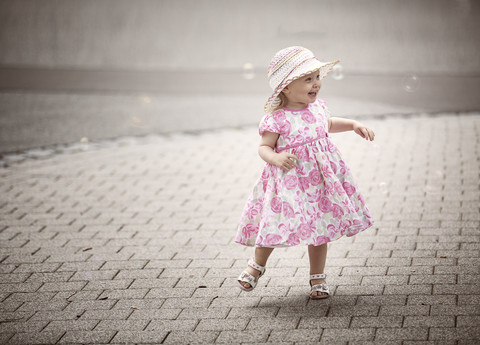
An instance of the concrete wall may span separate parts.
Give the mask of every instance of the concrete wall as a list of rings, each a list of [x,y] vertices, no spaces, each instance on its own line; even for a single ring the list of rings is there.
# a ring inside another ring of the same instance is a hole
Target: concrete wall
[[[1,0],[0,5],[0,67],[41,67],[87,69],[158,70],[193,69],[239,70],[247,62],[252,63],[262,74],[274,52],[288,45],[303,45],[310,48],[323,60],[340,58],[346,72],[373,74],[399,74],[407,72],[430,74],[480,74],[480,2],[464,0],[314,0],[279,1],[273,0],[180,0]]]

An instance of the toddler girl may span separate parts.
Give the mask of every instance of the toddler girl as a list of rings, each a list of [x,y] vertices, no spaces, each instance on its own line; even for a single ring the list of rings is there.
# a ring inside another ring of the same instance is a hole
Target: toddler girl
[[[338,61],[324,63],[319,61],[310,50],[295,45],[284,49],[275,54],[268,68],[269,83],[274,92],[265,105],[265,115],[260,124],[259,133],[262,137],[259,147],[259,155],[267,163],[246,204],[238,226],[235,242],[243,245],[256,247],[254,258],[248,260],[247,269],[238,276],[239,287],[247,292],[253,290],[260,276],[264,273],[267,260],[274,248],[307,244],[310,263],[310,298],[316,299],[328,297],[329,291],[325,281],[324,269],[327,252],[327,243],[344,236],[352,236],[370,227],[373,223],[368,209],[348,168],[339,151],[327,134],[352,130],[363,138],[373,141],[375,132],[358,122],[330,116],[325,101],[316,98],[321,87],[321,79],[327,75]]]

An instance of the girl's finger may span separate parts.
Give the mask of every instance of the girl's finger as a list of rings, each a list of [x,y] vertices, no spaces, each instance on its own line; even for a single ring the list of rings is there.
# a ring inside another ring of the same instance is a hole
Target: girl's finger
[[[363,136],[367,141],[368,139],[368,134],[369,136],[367,129],[365,128],[360,129],[363,131],[361,132],[365,135]]]

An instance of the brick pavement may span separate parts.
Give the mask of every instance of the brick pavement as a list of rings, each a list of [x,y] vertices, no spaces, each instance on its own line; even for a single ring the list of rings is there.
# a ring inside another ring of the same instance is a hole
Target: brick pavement
[[[308,299],[308,256],[304,247],[275,249],[267,265],[268,269],[253,292],[247,293],[237,288],[235,280],[254,250],[233,243],[236,223],[248,195],[264,164],[255,152],[259,138],[254,126],[203,133],[147,137],[141,140],[122,139],[106,147],[77,153],[60,154],[44,159],[32,159],[0,169],[0,309],[0,343],[10,344],[99,343],[122,344],[145,343],[319,343],[329,344],[468,345],[480,342],[479,233],[480,113],[364,119],[377,133],[375,143],[366,142],[352,133],[333,134],[333,138],[343,153],[366,198],[376,222],[374,227],[354,237],[341,239],[329,245],[326,273],[333,295],[330,299],[313,301]]]

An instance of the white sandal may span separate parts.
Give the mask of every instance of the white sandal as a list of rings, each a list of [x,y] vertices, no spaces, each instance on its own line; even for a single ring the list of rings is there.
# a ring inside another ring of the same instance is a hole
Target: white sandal
[[[259,271],[260,271],[260,276],[256,277],[252,275],[245,270],[240,275],[237,279],[238,284],[241,289],[245,291],[252,291],[255,287],[257,283],[259,278],[263,275],[266,270],[264,266],[259,266],[261,265],[256,264],[253,258],[252,258],[248,260],[248,266],[249,266]],[[250,288],[247,288],[241,284],[241,282],[245,282],[250,284]]]
[[[310,298],[313,299],[323,299],[328,297],[330,293],[327,284],[324,283],[316,284],[312,286],[311,280],[316,279],[324,279],[326,278],[326,274],[321,273],[323,274],[316,274],[310,275],[310,287],[311,285]],[[327,294],[312,296],[313,292],[323,292]]]

